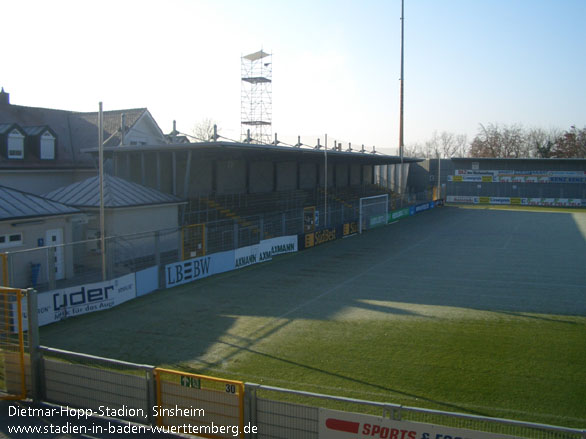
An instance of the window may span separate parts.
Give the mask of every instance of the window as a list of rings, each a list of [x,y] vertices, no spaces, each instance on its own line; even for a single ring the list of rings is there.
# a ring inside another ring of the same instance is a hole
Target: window
[[[13,129],[8,136],[8,159],[24,159],[24,137],[17,129]]]
[[[23,234],[21,233],[10,233],[12,234],[0,235],[0,248],[14,247],[23,245]]]
[[[40,158],[44,160],[50,160],[55,159],[55,138],[50,132],[46,131],[41,137],[40,142]]]

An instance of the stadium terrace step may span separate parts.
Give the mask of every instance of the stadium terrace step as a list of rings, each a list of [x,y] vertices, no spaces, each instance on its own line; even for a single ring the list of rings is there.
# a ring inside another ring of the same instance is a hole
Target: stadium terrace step
[[[224,207],[215,201],[207,198],[202,197],[200,200],[207,204],[210,208],[214,209],[228,218],[232,219],[237,222],[240,226],[244,227],[249,228],[254,232],[261,234],[261,232],[258,227],[248,221],[243,219],[238,215],[234,212]]]

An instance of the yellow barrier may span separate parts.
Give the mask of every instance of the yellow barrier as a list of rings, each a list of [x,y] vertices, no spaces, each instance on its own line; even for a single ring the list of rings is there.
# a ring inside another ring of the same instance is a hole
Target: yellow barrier
[[[243,438],[244,424],[244,383],[240,381],[229,380],[159,368],[155,368],[154,374],[156,382],[157,402],[155,414],[159,426],[176,427],[178,432],[198,435],[207,438],[234,438],[237,430],[239,437]]]
[[[182,227],[181,233],[182,235],[182,259],[185,260],[197,257],[204,256],[206,253],[205,230],[205,224],[193,224]]]
[[[3,321],[0,327],[0,399],[25,399],[27,394],[25,365],[25,345],[22,318],[22,300],[25,290],[0,287],[0,317]]]
[[[0,260],[2,267],[2,279],[0,283],[0,285],[4,285],[7,286],[11,284],[9,284],[8,273],[8,257],[6,253],[2,253],[1,255],[0,253]]]

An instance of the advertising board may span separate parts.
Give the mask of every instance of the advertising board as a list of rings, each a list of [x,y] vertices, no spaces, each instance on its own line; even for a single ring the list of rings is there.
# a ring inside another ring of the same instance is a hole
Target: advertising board
[[[84,284],[37,294],[38,312],[38,324],[41,326],[75,316],[111,308],[136,297],[136,289],[135,274],[133,273],[108,281]],[[25,307],[23,307],[23,327],[27,328],[28,321]]]
[[[178,262],[172,263],[165,266],[165,282],[166,288],[173,287],[205,278],[214,274],[217,274],[234,269],[235,259],[235,251],[230,251],[222,252]]]
[[[513,437],[503,435],[472,430],[449,427],[423,423],[406,421],[397,421],[377,416],[325,409],[320,408],[318,418],[318,435],[319,439],[427,439],[504,439]]]

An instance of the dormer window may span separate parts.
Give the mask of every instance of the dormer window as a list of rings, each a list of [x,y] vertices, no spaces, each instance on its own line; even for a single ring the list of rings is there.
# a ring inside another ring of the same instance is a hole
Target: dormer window
[[[45,131],[42,135],[40,141],[40,158],[43,160],[51,160],[55,159],[55,138],[49,131]]]
[[[8,138],[7,147],[8,145],[8,155],[7,153],[9,159],[24,159],[24,141],[25,137],[19,130],[15,129],[9,133]]]

